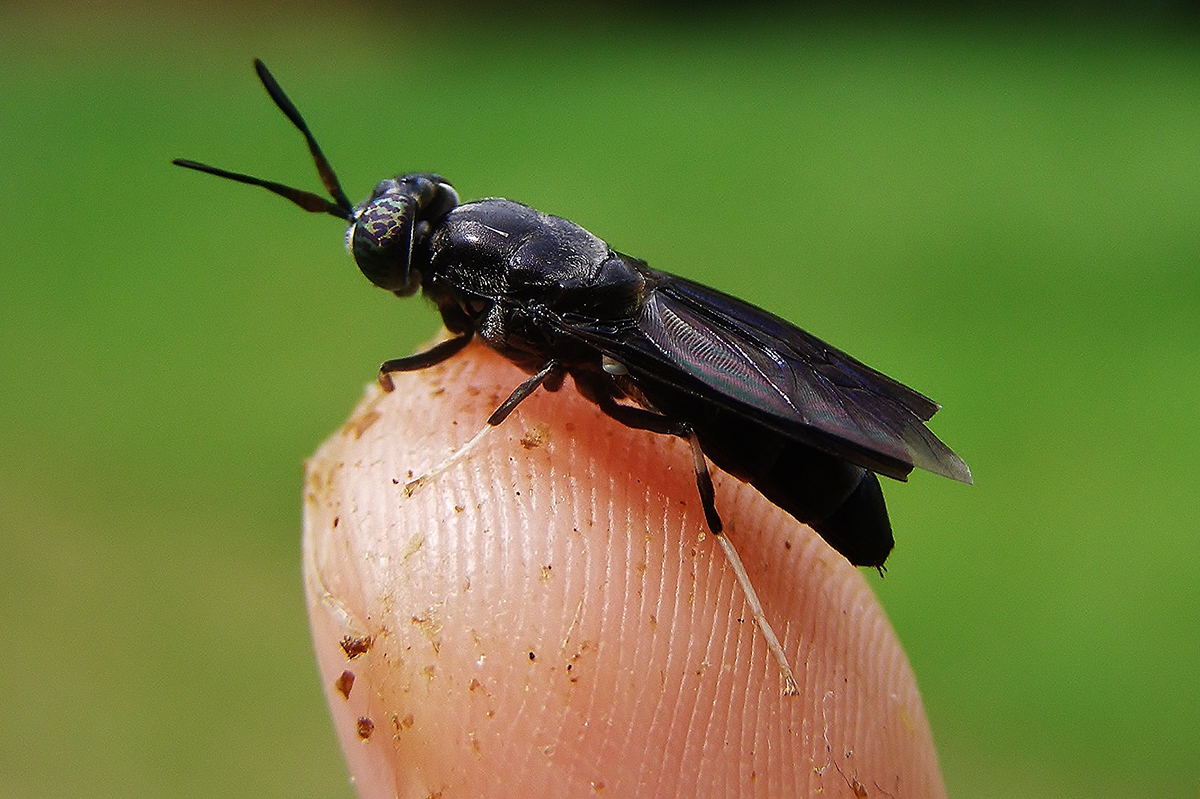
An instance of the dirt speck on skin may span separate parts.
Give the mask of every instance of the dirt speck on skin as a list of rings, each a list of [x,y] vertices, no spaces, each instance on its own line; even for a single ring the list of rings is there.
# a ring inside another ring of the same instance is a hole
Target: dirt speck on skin
[[[522,447],[528,450],[534,449],[543,446],[549,438],[550,433],[549,426],[542,422],[531,429],[526,431],[519,442]]]
[[[425,538],[423,534],[418,533],[411,536],[406,543],[402,553],[402,559],[406,560],[422,548],[425,542]]]
[[[354,673],[348,670],[344,670],[334,683],[335,688],[344,698],[348,700],[356,678]]]
[[[411,622],[430,642],[433,647],[435,654],[440,650],[440,633],[442,629],[442,625],[434,609],[428,609],[419,615],[414,615],[410,617]]]
[[[369,652],[373,644],[373,636],[353,636],[347,635],[342,638],[340,642],[340,646],[348,660],[353,660],[360,656]]]
[[[350,420],[343,428],[344,435],[352,435],[355,440],[360,439],[362,435],[383,416],[373,409],[369,409],[360,415]]]
[[[374,732],[375,724],[369,717],[361,717],[357,720],[356,727],[356,731],[359,737],[364,741],[369,739]]]

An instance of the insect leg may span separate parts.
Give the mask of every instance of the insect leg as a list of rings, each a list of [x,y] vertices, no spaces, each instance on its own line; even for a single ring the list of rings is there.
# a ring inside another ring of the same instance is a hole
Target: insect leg
[[[694,430],[686,423],[674,421],[660,414],[645,409],[618,403],[608,395],[601,394],[596,398],[602,411],[625,426],[650,432],[676,436],[688,440],[692,451],[696,480],[708,528],[717,536],[723,531],[723,525],[715,505],[715,492],[704,454]]]
[[[545,382],[557,376],[561,370],[561,364],[554,359],[545,363],[541,369],[518,385],[510,395],[489,417],[484,427],[471,439],[428,472],[408,482],[405,486],[405,496],[410,496],[423,485],[439,475],[462,459],[493,429],[504,421],[519,404]],[[443,344],[450,344],[458,340],[452,339]],[[414,358],[421,358],[422,353]]]
[[[722,534],[723,525],[715,506],[715,493],[706,459],[695,431],[688,425],[644,409],[617,403],[608,394],[597,394],[598,405],[609,416],[631,428],[678,436],[688,440],[692,451],[697,484],[708,526],[718,540],[745,597],[755,623],[762,635],[784,678],[784,696],[799,695],[799,689],[785,651],[768,620],[749,576],[729,536]]]
[[[379,367],[378,381],[385,392],[394,391],[394,384],[390,375],[394,372],[416,371],[436,365],[456,354],[472,339],[473,333],[469,331],[456,337],[440,342],[427,350],[410,356],[388,360]]]
[[[771,653],[776,660],[784,679],[784,696],[799,695],[799,689],[785,652],[779,640],[767,619],[761,603],[742,562],[728,535],[721,534],[716,536],[742,590],[751,611],[752,617],[764,638]]]
[[[557,360],[551,359],[545,363],[539,371],[522,382],[510,395],[488,418],[487,425],[493,427],[502,423],[520,403],[536,390],[543,383],[555,377],[561,372],[562,366]]]

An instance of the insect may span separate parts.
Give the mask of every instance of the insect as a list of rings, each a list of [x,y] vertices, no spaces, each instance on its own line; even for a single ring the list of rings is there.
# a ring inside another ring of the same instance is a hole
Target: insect
[[[477,336],[529,374],[489,417],[479,436],[409,487],[410,491],[457,460],[539,387],[556,392],[569,374],[579,392],[616,421],[633,428],[679,437],[689,443],[705,521],[729,558],[756,620],[785,675],[785,692],[796,692],[792,671],[720,520],[707,461],[755,487],[770,501],[811,527],[853,564],[881,568],[895,543],[877,474],[904,481],[915,466],[966,483],[972,482],[968,466],[924,425],[941,406],[778,317],[727,294],[648,266],[644,261],[620,253],[579,225],[503,198],[462,203],[449,181],[433,173],[411,173],[380,181],[366,201],[353,206],[299,112],[261,61],[254,68],[271,98],[305,138],[323,186],[332,198],[189,160],[174,160],[176,165],[267,189],[310,212],[329,214],[347,222],[346,245],[361,271],[373,284],[404,298],[419,291],[435,304],[451,337],[421,353],[384,362],[378,375],[382,386],[391,391],[391,373],[424,369],[452,357]]]

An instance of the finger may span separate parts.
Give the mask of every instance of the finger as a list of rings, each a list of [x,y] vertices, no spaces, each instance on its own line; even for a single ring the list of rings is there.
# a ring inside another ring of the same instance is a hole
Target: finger
[[[810,531],[735,479],[717,474],[717,504],[796,674],[802,694],[784,698],[780,670],[771,658],[716,541],[706,533],[687,442],[619,426],[579,396],[568,382],[560,392],[538,391],[467,457],[407,498],[403,484],[466,442],[524,375],[492,351],[474,344],[440,367],[396,376],[394,393],[371,389],[348,423],[308,463],[305,526],[306,583],[315,644],[325,691],[361,797],[443,797],[896,796],[944,796],[932,740],[911,671],[888,622],[861,574]]]

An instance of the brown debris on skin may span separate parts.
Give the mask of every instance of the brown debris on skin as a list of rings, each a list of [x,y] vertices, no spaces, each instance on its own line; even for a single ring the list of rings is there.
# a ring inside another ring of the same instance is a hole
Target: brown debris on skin
[[[356,729],[359,738],[365,741],[369,739],[374,731],[375,725],[373,721],[368,717],[360,717],[357,722]]]
[[[352,435],[355,440],[360,439],[364,433],[382,417],[380,413],[373,409],[369,409],[359,416],[354,418],[344,426],[343,432],[348,435]]]
[[[441,645],[440,635],[442,627],[434,610],[430,608],[423,613],[411,616],[411,623],[418,629],[430,643],[435,654],[439,653]]]
[[[355,674],[348,670],[344,670],[335,682],[334,687],[344,698],[348,700],[355,681]]]
[[[527,450],[535,449],[545,444],[549,437],[549,425],[542,423],[535,426],[533,429],[527,430],[519,441],[520,445]]]
[[[348,635],[341,638],[340,645],[347,660],[353,660],[358,657],[369,652],[373,644],[373,636],[352,636]]]

